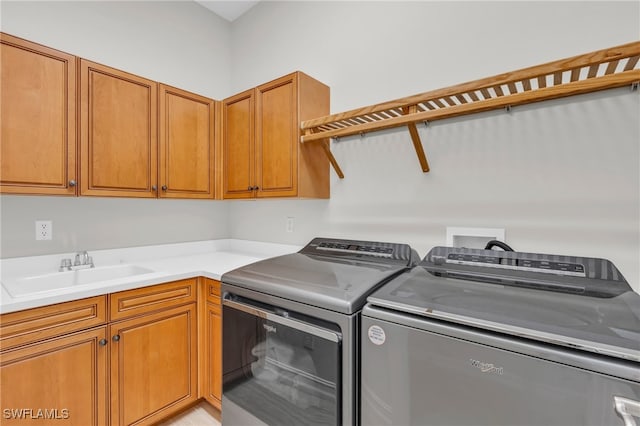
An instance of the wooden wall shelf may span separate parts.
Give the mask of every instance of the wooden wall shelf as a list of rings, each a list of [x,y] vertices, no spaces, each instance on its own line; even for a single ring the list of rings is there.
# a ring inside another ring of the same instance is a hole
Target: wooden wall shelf
[[[329,149],[329,139],[393,128],[407,126],[423,172],[428,172],[430,168],[415,124],[496,109],[587,93],[629,85],[637,89],[640,79],[640,40],[630,43],[519,70],[382,103],[301,122],[301,143],[314,142],[322,143],[325,152],[340,178],[345,177]]]

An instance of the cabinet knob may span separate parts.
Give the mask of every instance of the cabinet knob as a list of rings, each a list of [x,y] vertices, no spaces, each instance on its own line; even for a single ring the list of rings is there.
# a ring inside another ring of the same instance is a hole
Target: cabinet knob
[[[256,191],[260,189],[259,186],[255,186],[254,188]]]
[[[113,336],[112,339],[115,343],[116,342],[120,340],[120,336],[117,334]]]
[[[167,191],[168,187],[165,185],[164,185],[160,188],[164,191]]]
[[[250,191],[251,191],[255,188],[253,186],[249,186],[248,189]]]
[[[157,187],[158,186],[154,185],[151,187],[152,191],[157,191]]]
[[[69,182],[69,186],[71,187],[75,187],[77,183],[76,182],[75,180],[70,180]]]
[[[106,346],[107,342],[107,340],[103,338],[104,339],[99,340],[99,345],[102,346]]]

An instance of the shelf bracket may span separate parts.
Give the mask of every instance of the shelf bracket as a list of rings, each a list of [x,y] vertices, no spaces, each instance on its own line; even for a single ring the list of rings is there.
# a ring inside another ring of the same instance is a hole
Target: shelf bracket
[[[325,153],[339,178],[344,180],[344,175],[334,156],[333,155],[330,150],[329,142],[330,141],[326,140],[325,141],[321,141],[321,145]]]
[[[417,128],[416,123],[408,123],[407,126],[420,164],[422,171],[426,173],[430,171],[429,165],[426,157],[420,137]],[[406,116],[406,114],[412,114],[417,112],[417,105],[411,105],[407,107],[403,107],[403,112]]]
[[[340,179],[344,179],[344,175],[337,161],[331,152],[329,139],[323,139],[318,141],[321,147],[328,159]],[[308,135],[315,133],[313,129],[307,129],[303,134]]]

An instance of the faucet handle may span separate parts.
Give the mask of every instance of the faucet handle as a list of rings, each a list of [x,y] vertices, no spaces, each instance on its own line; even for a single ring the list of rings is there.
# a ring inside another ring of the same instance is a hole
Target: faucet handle
[[[81,251],[77,253],[75,257],[74,266],[78,266],[90,264],[89,263],[90,256],[89,256],[87,251]]]
[[[72,265],[70,257],[65,259],[62,259],[61,262],[59,269],[59,272],[70,271]]]

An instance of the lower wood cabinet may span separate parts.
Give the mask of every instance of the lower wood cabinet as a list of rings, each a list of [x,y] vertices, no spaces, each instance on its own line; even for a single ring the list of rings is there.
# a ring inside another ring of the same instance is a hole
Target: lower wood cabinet
[[[207,315],[206,319],[207,327],[207,345],[204,349],[208,360],[206,390],[205,398],[213,405],[221,410],[222,386],[222,361],[221,357],[222,353],[222,322],[221,307],[217,304],[207,303]]]
[[[115,323],[110,324],[111,348],[110,376],[111,380],[111,425],[135,425],[152,424],[189,405],[197,400],[197,331],[196,304],[191,304],[173,308]]]
[[[221,386],[220,375],[221,367],[220,348],[221,322],[218,281],[208,280],[217,286],[218,295],[197,297],[197,279],[189,279],[111,294],[102,296],[0,315],[0,425],[109,425],[117,426],[154,424],[181,411],[203,397],[220,409]],[[199,393],[199,383],[204,374],[209,379],[200,386],[207,391]],[[199,366],[199,353],[202,360],[207,360],[207,367]],[[197,307],[207,305],[207,315]],[[204,329],[210,338],[203,344]]]
[[[222,384],[222,309],[220,295],[220,282],[211,279],[203,278],[203,284],[206,295],[203,302],[204,308],[204,313],[202,316],[203,339],[201,343],[201,354],[204,361],[201,365],[202,370],[200,377],[202,382],[203,396],[210,404],[221,410]]]
[[[6,351],[0,352],[0,388],[2,392],[1,404],[2,410],[0,424],[8,426],[13,425],[66,425],[88,426],[107,425],[108,382],[107,378],[108,356],[106,342],[106,327],[103,326]]]

